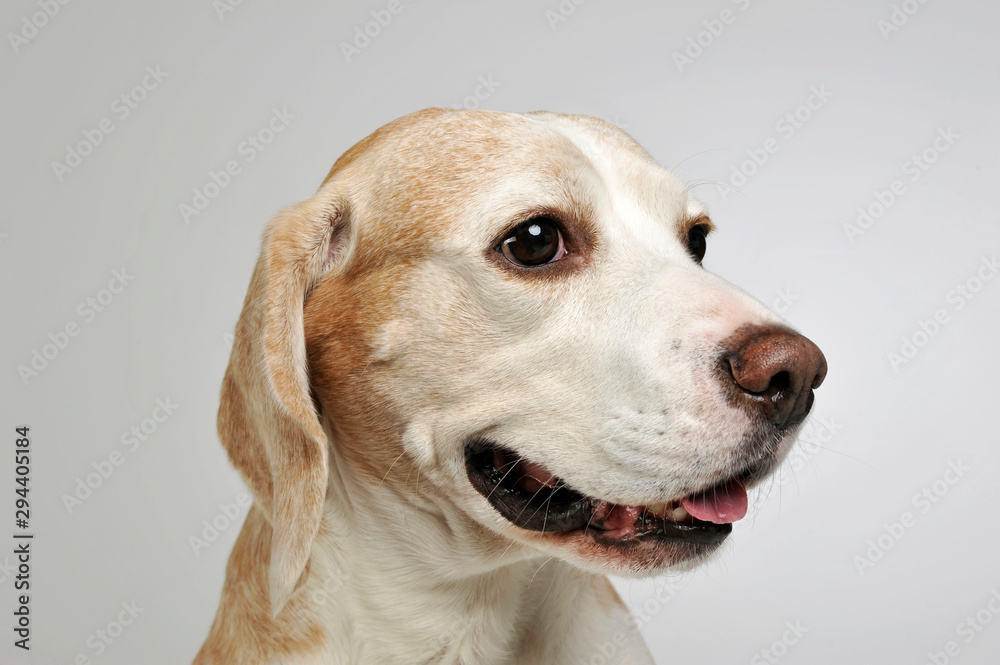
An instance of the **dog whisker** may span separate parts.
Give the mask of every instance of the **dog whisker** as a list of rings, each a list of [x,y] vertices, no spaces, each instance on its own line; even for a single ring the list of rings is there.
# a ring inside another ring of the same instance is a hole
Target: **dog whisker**
[[[399,454],[393,461],[382,477],[377,487],[380,488],[397,462],[406,454],[405,451]]]
[[[567,661],[613,634],[618,617],[599,572],[662,573],[717,552],[749,507],[746,490],[769,476],[793,429],[805,421],[827,366],[820,350],[743,291],[702,269],[713,221],[689,192],[708,183],[743,194],[725,181],[701,180],[685,185],[613,126],[580,116],[429,109],[386,125],[339,157],[313,197],[280,212],[267,227],[234,336],[217,419],[220,440],[254,496],[230,560],[219,612],[198,665],[232,654],[228,661],[333,660],[345,653],[358,661],[503,662]],[[325,653],[299,657],[297,639],[313,630]],[[631,638],[622,659],[644,650],[638,638]],[[782,486],[772,474],[766,490],[782,499]],[[683,169],[705,150],[683,158],[673,169]],[[339,586],[325,585],[336,568]],[[555,653],[570,643],[579,653]]]
[[[684,158],[678,163],[670,167],[670,171],[678,171],[683,164],[695,157],[712,152],[723,151],[729,152],[730,150],[726,148],[715,148],[713,149],[706,149],[692,154]]]

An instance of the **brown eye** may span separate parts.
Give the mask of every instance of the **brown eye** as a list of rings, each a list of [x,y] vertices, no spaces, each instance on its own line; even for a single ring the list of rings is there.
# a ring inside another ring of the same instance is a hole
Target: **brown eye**
[[[521,223],[503,240],[499,248],[505,258],[516,264],[526,266],[533,266],[545,264],[561,259],[566,253],[563,237],[557,224],[551,219],[539,217]]]
[[[690,229],[688,233],[687,246],[688,251],[697,263],[701,264],[707,249],[707,243],[706,241],[709,230],[708,224],[697,224]]]

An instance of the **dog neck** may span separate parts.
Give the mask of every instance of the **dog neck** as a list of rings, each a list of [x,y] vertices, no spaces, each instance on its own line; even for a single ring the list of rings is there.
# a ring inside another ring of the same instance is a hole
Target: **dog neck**
[[[628,615],[606,578],[585,572],[519,544],[504,541],[478,525],[470,530],[470,521],[450,505],[410,501],[391,486],[365,487],[344,474],[333,473],[321,530],[313,547],[308,576],[300,592],[308,598],[318,624],[325,627],[330,652],[351,653],[351,663],[520,663],[586,663],[604,641],[612,644],[616,634],[622,645],[615,647],[636,663],[652,662],[630,623]]]

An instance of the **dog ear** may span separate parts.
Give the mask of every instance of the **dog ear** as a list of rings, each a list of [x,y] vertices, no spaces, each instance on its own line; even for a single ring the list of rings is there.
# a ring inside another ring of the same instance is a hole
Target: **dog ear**
[[[245,479],[272,528],[269,577],[271,610],[275,617],[296,589],[310,555],[311,546],[320,526],[327,486],[329,443],[316,413],[309,386],[302,312],[306,295],[319,278],[343,259],[348,235],[346,204],[340,199],[325,202],[315,199],[281,212],[268,226],[235,333],[231,357],[223,382],[218,419],[218,434],[234,466]]]

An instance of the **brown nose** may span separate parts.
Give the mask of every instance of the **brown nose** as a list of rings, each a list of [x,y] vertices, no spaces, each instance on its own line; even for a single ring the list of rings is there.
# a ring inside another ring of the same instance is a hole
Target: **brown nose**
[[[824,381],[827,370],[826,358],[816,345],[807,338],[784,327],[770,326],[747,326],[740,329],[726,341],[723,362],[735,384],[734,396],[736,400],[752,410],[758,410],[766,420],[780,429],[790,427],[803,421],[811,408],[814,396],[812,391]]]

